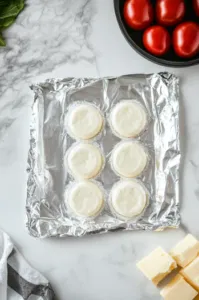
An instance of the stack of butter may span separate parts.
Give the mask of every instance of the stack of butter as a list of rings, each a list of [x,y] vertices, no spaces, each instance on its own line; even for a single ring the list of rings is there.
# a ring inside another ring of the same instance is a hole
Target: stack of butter
[[[181,241],[171,250],[169,254],[160,247],[156,249],[138,263],[137,266],[144,274],[150,280],[156,285],[175,269],[177,268],[177,264],[180,267],[179,272],[161,291],[161,295],[164,299],[169,300],[186,300],[199,299],[199,243],[197,239],[190,234],[189,234]]]

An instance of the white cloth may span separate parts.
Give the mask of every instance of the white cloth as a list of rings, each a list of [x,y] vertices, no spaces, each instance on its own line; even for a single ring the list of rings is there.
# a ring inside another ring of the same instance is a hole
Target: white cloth
[[[29,265],[14,246],[8,235],[4,232],[0,230],[0,300],[55,300],[55,296],[53,291],[47,279]]]

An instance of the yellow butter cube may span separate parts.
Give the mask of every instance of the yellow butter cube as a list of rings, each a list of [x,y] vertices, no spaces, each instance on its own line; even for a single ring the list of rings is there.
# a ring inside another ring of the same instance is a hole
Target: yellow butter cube
[[[184,279],[181,275],[177,275],[161,290],[160,295],[166,300],[192,300],[197,296],[198,292],[189,285]]]
[[[166,300],[191,300],[195,298],[198,293],[198,292],[187,283],[182,276],[178,274],[179,275],[177,275],[162,289],[160,293],[162,297]]]
[[[190,264],[180,271],[180,274],[183,275],[187,282],[191,284],[195,289],[199,291],[199,257],[197,257],[197,258],[190,263]]]
[[[193,236],[190,234],[188,234],[185,238],[178,243],[170,252],[170,254],[176,261],[179,266],[184,267],[186,266],[196,258],[199,252],[199,243],[197,239]]]
[[[173,270],[178,266],[171,256],[160,247],[158,247],[147,256],[137,263],[137,267],[142,271],[144,275],[156,285],[164,278]]]

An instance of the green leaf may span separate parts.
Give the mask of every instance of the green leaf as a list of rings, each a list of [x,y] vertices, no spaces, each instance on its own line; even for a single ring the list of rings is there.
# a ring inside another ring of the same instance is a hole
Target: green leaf
[[[24,7],[24,0],[1,0],[0,3],[0,19],[4,19],[10,17],[16,17]]]
[[[0,34],[0,46],[6,46],[5,40],[3,38],[1,32]]]
[[[14,17],[7,17],[9,18],[1,19],[0,20],[0,28],[2,28],[3,29],[8,27],[13,24],[16,18]]]
[[[3,30],[13,24],[15,20],[18,15],[23,9],[25,4],[25,0],[0,0],[0,30]],[[5,41],[2,35],[1,31],[0,32],[0,47],[6,45]]]

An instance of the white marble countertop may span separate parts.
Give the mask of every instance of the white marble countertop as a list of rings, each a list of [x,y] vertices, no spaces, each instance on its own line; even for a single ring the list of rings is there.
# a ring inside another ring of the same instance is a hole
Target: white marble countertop
[[[198,137],[199,125],[199,66],[182,69],[174,69],[162,67],[149,62],[135,53],[127,43],[119,30],[114,13],[112,0],[56,0],[28,0],[26,9],[21,13],[15,25],[6,31],[7,47],[0,50],[0,93],[1,97],[0,106],[0,196],[0,226],[9,233],[17,246],[29,262],[49,279],[59,300],[122,300],[160,299],[159,292],[135,267],[135,261],[139,259],[160,244],[167,250],[189,230],[199,238],[199,141]],[[147,73],[162,71],[163,69],[181,76],[181,132],[182,160],[180,188],[180,194],[182,218],[182,228],[158,233],[150,232],[125,232],[73,239],[53,239],[41,240],[30,237],[25,227],[26,171],[26,166],[28,146],[30,109],[33,96],[28,87],[31,82],[36,82],[51,77],[83,76],[94,77],[142,72]]]

